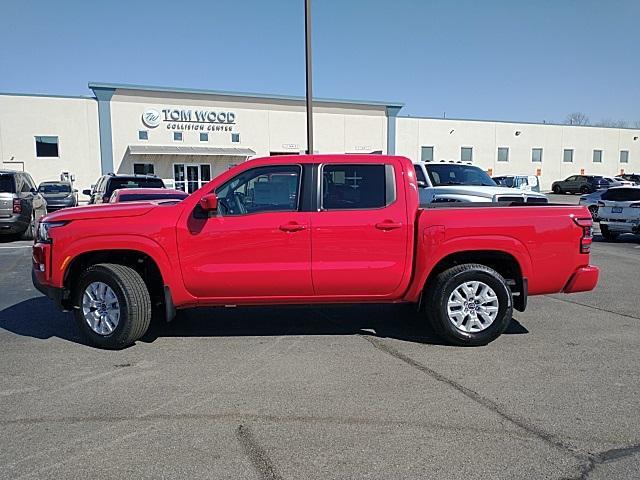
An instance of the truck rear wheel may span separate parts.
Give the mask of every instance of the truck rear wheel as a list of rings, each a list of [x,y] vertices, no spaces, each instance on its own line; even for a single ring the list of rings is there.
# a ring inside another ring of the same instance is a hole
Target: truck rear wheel
[[[504,278],[496,271],[486,266],[478,264],[464,264],[450,268],[439,274],[429,288],[426,305],[427,314],[436,333],[449,343],[465,346],[486,345],[502,334],[511,321],[513,309],[512,293]]]
[[[149,292],[143,278],[133,269],[123,265],[105,263],[91,266],[80,276],[75,293],[75,318],[80,330],[91,344],[100,348],[119,349],[130,345],[143,336],[149,327],[151,316],[151,302]]]

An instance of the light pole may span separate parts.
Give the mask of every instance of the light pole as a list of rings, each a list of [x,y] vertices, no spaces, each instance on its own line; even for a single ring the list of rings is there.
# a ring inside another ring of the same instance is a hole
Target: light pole
[[[306,111],[307,133],[307,154],[313,154],[313,130],[312,81],[312,61],[311,38],[311,0],[304,0],[305,12],[305,43],[306,65]]]

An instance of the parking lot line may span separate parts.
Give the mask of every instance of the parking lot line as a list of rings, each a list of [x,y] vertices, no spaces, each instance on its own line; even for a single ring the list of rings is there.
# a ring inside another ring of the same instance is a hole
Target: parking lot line
[[[32,248],[32,245],[18,245],[16,246],[0,246],[0,249],[13,249],[28,248]]]

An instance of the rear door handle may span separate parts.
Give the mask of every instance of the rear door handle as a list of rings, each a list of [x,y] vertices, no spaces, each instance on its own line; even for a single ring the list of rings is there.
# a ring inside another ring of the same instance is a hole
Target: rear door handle
[[[385,221],[385,222],[376,223],[374,227],[380,230],[390,230],[402,228],[403,224],[389,221]]]
[[[287,224],[283,224],[279,226],[279,229],[285,232],[294,232],[304,230],[308,227],[304,224],[300,224],[293,222]]]

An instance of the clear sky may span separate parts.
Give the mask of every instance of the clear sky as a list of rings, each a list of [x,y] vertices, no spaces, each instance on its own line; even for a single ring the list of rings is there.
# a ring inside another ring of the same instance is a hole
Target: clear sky
[[[559,122],[570,112],[583,111],[594,121],[605,119],[640,121],[640,0],[465,0],[313,0],[314,95],[321,97],[400,101],[407,104],[400,114],[461,118]],[[14,92],[89,95],[88,81],[110,82],[297,95],[304,95],[304,31],[303,0],[99,1],[59,0],[0,0],[0,92]]]

